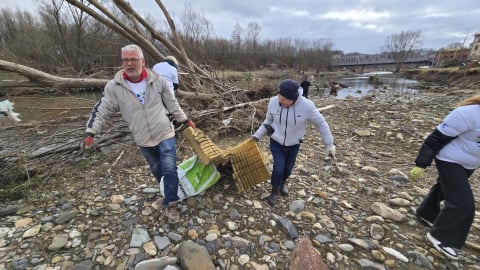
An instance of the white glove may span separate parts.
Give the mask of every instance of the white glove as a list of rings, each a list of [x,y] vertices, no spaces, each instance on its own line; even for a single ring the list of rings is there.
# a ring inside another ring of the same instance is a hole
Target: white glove
[[[329,146],[327,146],[326,149],[328,153],[328,156],[334,159],[336,159],[336,147],[333,145]]]

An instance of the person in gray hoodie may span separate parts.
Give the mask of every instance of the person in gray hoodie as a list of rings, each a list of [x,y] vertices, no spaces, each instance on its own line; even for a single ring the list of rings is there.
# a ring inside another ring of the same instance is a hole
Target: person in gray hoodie
[[[271,98],[268,105],[267,115],[261,126],[256,131],[252,138],[258,141],[266,134],[270,136],[270,150],[272,154],[274,162],[271,178],[272,189],[267,201],[271,206],[275,206],[280,195],[287,196],[288,192],[287,180],[291,174],[300,148],[300,145],[303,141],[307,124],[312,123],[318,131],[330,157],[335,158],[336,151],[333,138],[328,123],[312,102],[299,94],[299,84],[292,80],[288,79],[281,82],[276,96]]]

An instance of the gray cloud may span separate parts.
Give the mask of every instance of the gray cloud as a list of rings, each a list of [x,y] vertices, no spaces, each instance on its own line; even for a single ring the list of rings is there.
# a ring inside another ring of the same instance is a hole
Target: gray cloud
[[[198,1],[164,0],[163,2],[176,21],[181,18],[187,2],[196,11],[206,17],[212,24],[217,36],[229,39],[236,23],[245,28],[250,22],[257,22],[262,28],[261,38],[266,39],[286,38],[311,40],[328,39],[334,41],[334,48],[348,52],[374,53],[380,51],[388,36],[403,31],[421,31],[424,37],[423,48],[438,49],[455,42],[463,42],[466,36],[466,47],[473,39],[473,33],[480,32],[478,21],[480,17],[480,6],[477,0],[443,0],[431,1],[409,0],[400,1],[392,0],[356,0],[299,0],[295,1],[277,0],[220,0]],[[134,8],[142,14],[160,15],[161,13],[154,0],[130,0]],[[0,7],[12,7],[29,8],[33,0],[16,1],[10,0],[0,0]]]

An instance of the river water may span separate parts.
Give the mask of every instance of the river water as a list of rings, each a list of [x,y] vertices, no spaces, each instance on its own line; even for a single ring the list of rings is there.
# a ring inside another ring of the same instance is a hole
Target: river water
[[[378,89],[382,89],[386,88],[390,90],[387,91],[394,91],[406,93],[410,93],[414,94],[419,92],[419,90],[415,88],[419,83],[416,81],[403,78],[396,78],[392,72],[379,71],[377,72],[371,72],[348,77],[341,78],[337,82],[347,87],[341,88],[337,91],[336,98],[341,99],[348,97],[354,97],[358,98],[364,96],[370,91],[375,90],[375,86],[369,83],[371,77],[376,77],[383,84],[379,86],[378,85]],[[330,89],[324,89],[322,95],[326,96],[330,95]]]
[[[102,97],[102,91],[89,92],[81,92],[65,94],[37,96],[16,96],[8,97],[15,105],[15,111],[21,114],[20,118],[26,121],[41,121],[51,119],[60,116],[75,116],[88,115],[96,102]],[[386,88],[386,91],[394,91],[408,93],[418,93],[419,90],[414,87],[418,85],[418,81],[409,80],[402,78],[395,78],[391,72],[371,72],[342,78],[336,81],[347,87],[341,88],[337,91],[336,99],[343,99],[349,97],[359,98],[365,95],[370,91],[374,90],[375,86],[369,83],[369,77],[373,76],[378,78],[383,84],[378,87],[382,89]],[[326,96],[330,95],[330,89],[326,88],[324,89],[320,88],[317,94],[316,89],[310,89],[310,96],[316,93],[318,96]]]

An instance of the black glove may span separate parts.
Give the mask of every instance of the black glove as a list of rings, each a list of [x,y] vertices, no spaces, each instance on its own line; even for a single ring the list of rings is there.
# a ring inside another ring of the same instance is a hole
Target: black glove
[[[189,119],[187,119],[187,120],[181,123],[177,126],[175,127],[175,131],[178,132],[180,132],[189,127],[192,127],[194,130],[196,127],[193,121]]]

